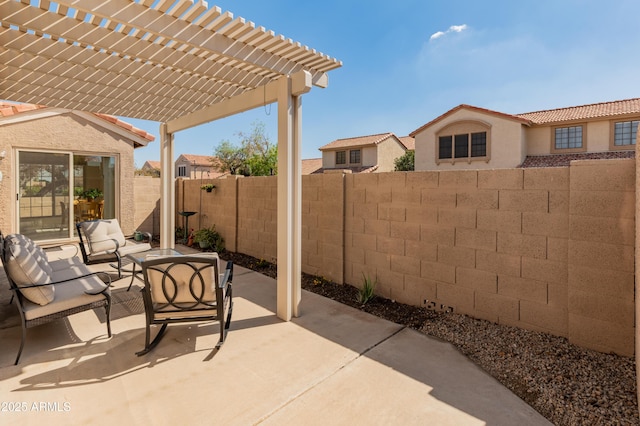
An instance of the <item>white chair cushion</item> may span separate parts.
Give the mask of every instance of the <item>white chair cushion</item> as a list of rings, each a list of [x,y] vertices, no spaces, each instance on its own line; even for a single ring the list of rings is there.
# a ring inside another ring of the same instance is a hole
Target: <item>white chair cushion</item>
[[[79,266],[84,264],[80,258],[76,257],[70,257],[72,258],[67,258],[49,261],[49,266],[51,267],[52,273],[70,268]]]
[[[151,250],[152,246],[148,243],[135,243],[130,241],[126,241],[126,244],[118,249],[118,253],[123,257],[128,254],[138,253]]]
[[[12,234],[7,236],[5,240],[12,245],[19,245],[29,251],[33,255],[35,259],[43,270],[49,274],[52,272],[51,266],[49,265],[48,258],[46,254],[42,248],[37,245],[28,237],[24,235],[20,234]]]
[[[18,287],[22,287],[35,284],[47,284],[52,282],[51,277],[49,272],[43,268],[31,251],[26,247],[17,244],[13,244],[7,247],[10,252],[7,268],[12,279]],[[54,300],[55,290],[54,285],[46,285],[46,286],[27,288],[21,288],[20,291],[26,298],[36,304],[44,306],[48,304]]]
[[[87,243],[92,254],[98,254],[104,252],[113,251],[120,246],[124,246],[125,242],[125,237],[121,230],[117,219],[107,219],[103,220],[99,220],[84,222],[80,224],[87,239]]]
[[[107,287],[97,276],[92,275],[87,277],[77,279],[69,282],[56,285],[56,297],[54,302],[44,306],[28,303],[24,305],[25,319],[29,320],[60,312],[69,309],[86,305],[90,303],[104,299],[104,294],[95,294]],[[106,292],[111,291],[107,288]]]

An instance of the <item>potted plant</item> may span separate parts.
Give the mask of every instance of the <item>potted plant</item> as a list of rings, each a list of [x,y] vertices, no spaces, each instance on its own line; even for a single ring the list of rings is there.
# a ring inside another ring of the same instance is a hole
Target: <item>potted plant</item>
[[[194,242],[199,244],[200,248],[205,249],[212,249],[213,251],[220,252],[224,250],[224,241],[220,234],[215,230],[215,224],[209,228],[203,228],[199,230],[194,233]]]
[[[212,192],[213,189],[217,187],[213,184],[209,183],[205,184],[204,184],[199,187],[203,190],[205,190],[208,192]]]
[[[83,196],[88,200],[90,201],[99,198],[103,196],[103,192],[97,188],[91,188],[83,192]]]

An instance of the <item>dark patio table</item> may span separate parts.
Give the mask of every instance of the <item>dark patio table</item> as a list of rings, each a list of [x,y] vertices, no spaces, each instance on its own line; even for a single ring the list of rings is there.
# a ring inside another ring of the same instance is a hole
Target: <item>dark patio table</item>
[[[154,249],[143,252],[128,254],[124,257],[131,260],[133,265],[132,270],[131,281],[127,289],[128,292],[132,285],[135,278],[142,272],[141,263],[146,260],[147,256],[175,256],[183,254],[174,249]],[[136,265],[140,266],[140,270],[136,271]]]

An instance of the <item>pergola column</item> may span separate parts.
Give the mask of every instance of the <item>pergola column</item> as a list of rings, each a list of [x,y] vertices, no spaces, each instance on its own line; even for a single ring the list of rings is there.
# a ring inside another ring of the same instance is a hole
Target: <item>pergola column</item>
[[[168,132],[166,123],[162,123],[160,126],[161,151],[160,149],[161,175],[160,220],[160,246],[164,248],[175,248],[175,186],[174,147],[174,140],[173,133]]]
[[[301,137],[301,96],[292,96],[292,82],[291,78],[281,79],[278,91],[278,159],[277,192],[277,317],[287,321],[293,316],[298,316],[301,290],[301,161],[300,153]]]
[[[301,133],[302,126],[301,117],[302,95],[309,92],[313,84],[313,77],[308,71],[301,71],[289,76],[284,76],[264,86],[170,121],[161,130],[162,148],[161,159],[163,174],[162,188],[163,202],[161,209],[162,235],[161,247],[174,247],[175,207],[175,188],[172,184],[175,172],[173,162],[173,133],[269,104],[278,102],[278,124],[277,231],[277,317],[287,321],[300,314],[298,309],[301,295]],[[172,202],[165,204],[164,197],[169,198]]]

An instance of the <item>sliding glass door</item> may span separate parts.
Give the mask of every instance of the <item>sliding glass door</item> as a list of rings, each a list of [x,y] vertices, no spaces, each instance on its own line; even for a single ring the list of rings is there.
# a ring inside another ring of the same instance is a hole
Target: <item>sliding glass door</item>
[[[52,152],[18,151],[18,226],[19,232],[37,241],[47,240],[66,239],[73,237],[75,233],[75,222],[104,218],[116,218],[116,158],[112,156],[92,155]]]

